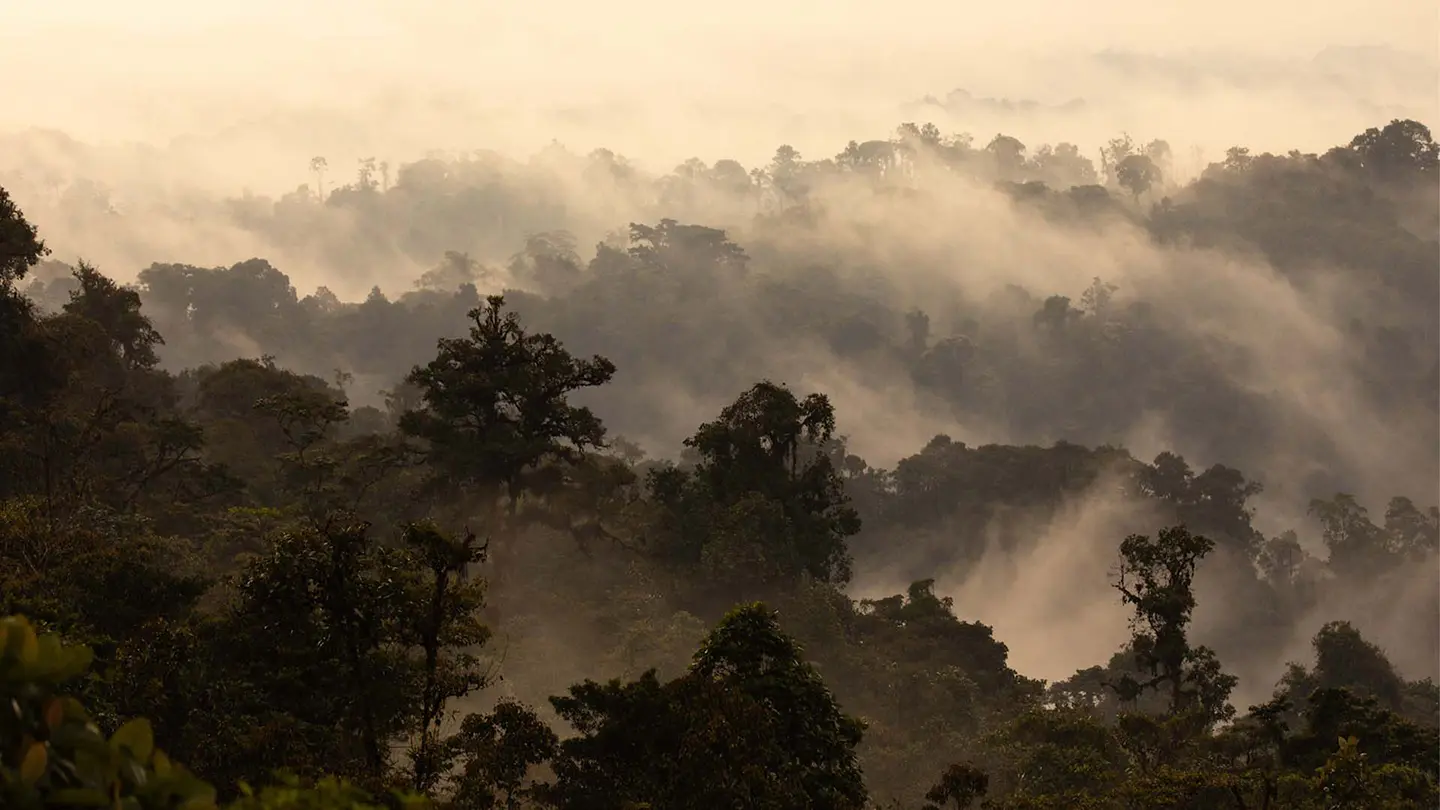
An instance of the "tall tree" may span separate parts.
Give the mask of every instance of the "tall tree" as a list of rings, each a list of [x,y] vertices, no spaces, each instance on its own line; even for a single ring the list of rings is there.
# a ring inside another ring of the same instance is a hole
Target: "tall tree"
[[[1131,193],[1137,202],[1141,196],[1163,181],[1161,169],[1149,154],[1131,154],[1120,160],[1115,169],[1117,183]]]
[[[1131,535],[1121,543],[1121,561],[1114,587],[1121,593],[1122,601],[1134,609],[1132,647],[1138,664],[1152,676],[1148,681],[1128,684],[1128,690],[1164,688],[1168,695],[1170,712],[1176,716],[1197,710],[1208,723],[1228,718],[1234,711],[1225,702],[1236,679],[1213,672],[1214,654],[1208,648],[1191,646],[1187,631],[1196,602],[1192,585],[1199,561],[1215,547],[1212,541],[1203,536],[1191,534],[1183,525],[1162,529],[1156,536]]]
[[[484,551],[471,534],[457,539],[425,523],[405,526],[400,545],[383,544],[366,525],[338,523],[283,532],[246,565],[239,579],[237,597],[218,628],[212,655],[244,680],[225,708],[238,728],[249,728],[248,739],[232,740],[234,761],[222,764],[230,777],[253,778],[287,764],[313,775],[332,773],[359,778],[375,787],[402,776],[418,789],[431,790],[448,769],[453,750],[439,734],[454,702],[488,683],[488,672],[476,655],[491,633],[478,619],[484,587],[465,573]],[[410,742],[409,769],[398,770],[393,753]]]
[[[669,469],[651,473],[651,491],[664,511],[666,554],[695,563],[728,547],[726,566],[739,562],[730,555],[759,556],[771,572],[788,578],[804,574],[825,582],[848,582],[851,560],[845,541],[859,530],[859,518],[845,494],[843,479],[824,450],[835,429],[835,412],[824,394],[812,394],[800,400],[787,387],[763,380],[722,410],[718,419],[703,424],[684,444],[698,457],[693,472]]]
[[[1133,704],[1148,690],[1162,690],[1168,699],[1167,714],[1158,725],[1140,714],[1123,715],[1120,725],[1144,771],[1173,766],[1178,753],[1216,723],[1232,718],[1235,710],[1227,701],[1238,679],[1223,672],[1212,649],[1191,644],[1187,632],[1196,603],[1192,584],[1199,561],[1215,547],[1212,541],[1178,526],[1161,530],[1155,537],[1131,534],[1121,543],[1121,561],[1114,586],[1121,594],[1123,602],[1133,608],[1131,649],[1138,669],[1150,677],[1141,681],[1125,673],[1113,687],[1121,701]]]
[[[573,357],[552,334],[526,334],[517,315],[504,311],[504,296],[490,296],[485,306],[469,312],[472,323],[468,338],[440,340],[437,358],[411,372],[406,381],[419,390],[424,407],[402,414],[399,425],[404,433],[427,441],[429,458],[437,477],[463,491],[469,489],[485,497],[498,489],[513,517],[528,483],[526,476],[548,462],[573,462],[586,450],[604,446],[605,428],[589,408],[571,405],[568,398],[579,390],[606,384],[616,371],[612,362],[597,355],[588,359]]]
[[[316,176],[317,188],[317,197],[319,201],[323,203],[326,197],[324,185],[325,175],[328,170],[328,160],[322,156],[314,156],[309,163],[310,171]]]

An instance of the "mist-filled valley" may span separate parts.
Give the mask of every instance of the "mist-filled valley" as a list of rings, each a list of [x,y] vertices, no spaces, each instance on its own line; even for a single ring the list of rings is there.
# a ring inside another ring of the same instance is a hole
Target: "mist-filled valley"
[[[1399,47],[1320,47],[1297,32],[1286,53],[1151,55],[1136,41],[1040,58],[977,51],[904,84],[896,66],[841,88],[844,59],[815,56],[783,88],[733,75],[677,100],[605,66],[540,99],[485,71],[462,81],[445,60],[348,75],[354,93],[306,68],[287,91],[249,75],[196,83],[140,54],[122,65],[173,79],[176,100],[130,101],[121,76],[56,65],[53,86],[92,106],[89,118],[28,87],[0,130],[0,618],[0,771],[0,807],[237,807],[631,808],[1414,808],[1440,797],[1440,150],[1433,139],[1435,59]],[[396,53],[446,41],[428,16],[425,29],[386,28]],[[668,33],[674,83],[705,66]],[[761,46],[780,26],[751,41],[756,75],[792,58]],[[359,32],[384,3],[366,0],[346,24]],[[276,87],[262,105],[235,88]]]

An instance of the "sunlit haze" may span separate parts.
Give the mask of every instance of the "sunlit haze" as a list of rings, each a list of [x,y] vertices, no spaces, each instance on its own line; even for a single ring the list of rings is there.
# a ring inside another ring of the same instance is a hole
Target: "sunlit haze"
[[[581,152],[602,145],[661,169],[690,156],[761,159],[782,141],[829,154],[850,137],[887,135],[908,102],[962,88],[974,95],[1059,105],[1078,98],[1092,105],[1078,120],[1035,120],[1018,127],[1026,140],[1085,134],[1096,144],[1120,129],[1162,132],[1175,144],[1217,151],[1241,141],[1256,148],[1322,147],[1379,115],[1433,117],[1437,24],[1435,4],[1398,0],[1364,4],[1281,2],[1041,2],[974,6],[937,2],[726,3],[704,9],[644,0],[613,2],[472,3],[459,0],[256,0],[104,2],[100,0],[7,0],[0,8],[0,68],[13,77],[0,128],[54,127],[85,140],[162,143],[192,135],[215,161],[202,175],[275,189],[293,174],[281,160],[313,152],[339,159],[371,154],[406,160],[432,148],[494,148],[527,154],[556,138]],[[939,123],[985,135],[1005,122],[976,117]],[[1324,54],[1336,45],[1386,49]]]

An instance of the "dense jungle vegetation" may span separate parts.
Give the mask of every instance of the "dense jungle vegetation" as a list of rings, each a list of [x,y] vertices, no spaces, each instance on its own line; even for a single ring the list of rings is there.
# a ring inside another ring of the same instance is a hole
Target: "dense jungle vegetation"
[[[126,286],[86,262],[57,262],[15,198],[0,188],[0,617],[0,735],[0,807],[329,808],[406,804],[471,809],[962,808],[1422,808],[1440,803],[1440,580],[1440,261],[1437,145],[1421,123],[1397,120],[1322,154],[1254,154],[1237,146],[1190,183],[1172,182],[1169,145],[1116,138],[1094,163],[1068,143],[1032,149],[1003,134],[983,146],[915,124],[814,162],[783,146],[766,167],[694,160],[657,179],[603,149],[583,158],[557,149],[526,165],[484,152],[390,166],[363,160],[353,182],[326,190],[326,160],[312,162],[316,183],[287,196],[194,203],[258,238],[369,280],[384,266],[429,266],[408,291],[348,302],[324,288],[302,297],[283,270],[258,257],[220,268],[156,262]],[[945,281],[942,239],[886,240],[939,207],[952,230],[1020,229],[1093,279],[1079,289],[1045,288],[1046,268],[1022,268],[984,293]],[[1058,681],[1018,672],[1004,638],[977,618],[1003,600],[1031,636],[1060,650],[1087,633],[1121,643]],[[651,215],[579,254],[590,214],[566,203],[575,183],[616,209]],[[1088,271],[1085,250],[1124,241],[1148,270],[1129,289]],[[59,203],[74,223],[119,216],[96,188],[77,183]],[[1156,417],[1185,446],[1139,458],[1124,446]],[[890,448],[937,424],[955,428],[907,446],[883,469],[856,453],[857,436]],[[1291,530],[1262,529],[1255,504],[1266,492],[1293,506]],[[1245,333],[1196,316],[1224,308]]]

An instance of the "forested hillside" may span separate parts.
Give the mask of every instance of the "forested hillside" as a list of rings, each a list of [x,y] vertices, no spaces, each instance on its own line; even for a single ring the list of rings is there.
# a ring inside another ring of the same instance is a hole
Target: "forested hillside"
[[[525,164],[486,152],[390,166],[369,160],[343,185],[317,157],[310,184],[285,197],[194,200],[192,214],[336,280],[304,296],[284,267],[242,254],[216,268],[158,255],[148,267],[102,268],[60,253],[21,208],[34,199],[50,220],[127,239],[148,220],[77,180],[62,196],[0,191],[0,617],[0,718],[0,807],[300,807],[420,802],[444,807],[577,810],[755,808],[1413,808],[1440,802],[1440,496],[1440,152],[1425,125],[1393,120],[1322,154],[1253,154],[1238,146],[1191,181],[1177,182],[1168,144],[1114,139],[1094,162],[1069,143],[1033,148],[1002,134],[984,144],[915,124],[813,161],[782,145],[766,167],[694,160],[654,178],[603,149],[582,158],[556,148]],[[375,287],[362,301],[329,290]]]

